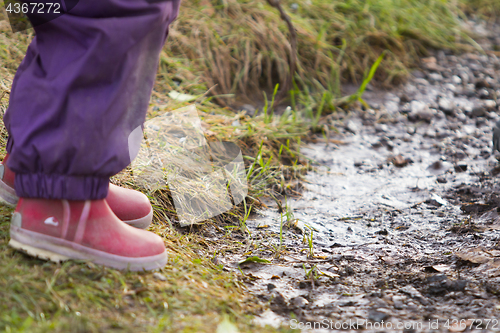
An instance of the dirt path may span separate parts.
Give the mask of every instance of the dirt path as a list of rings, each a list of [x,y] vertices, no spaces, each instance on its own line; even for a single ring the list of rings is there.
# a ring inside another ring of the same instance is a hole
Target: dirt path
[[[284,216],[283,255],[277,257],[280,228],[282,218],[277,208],[264,211],[264,216],[248,222],[254,241],[264,246],[256,246],[244,255],[223,258],[224,265],[236,269],[238,262],[250,255],[271,260],[271,264],[240,265],[251,291],[270,307],[258,320],[264,324],[282,324],[294,328],[312,329],[316,332],[342,330],[425,332],[500,331],[500,224],[496,208],[500,206],[500,188],[497,181],[498,161],[491,155],[491,129],[499,118],[497,100],[500,96],[500,61],[497,57],[470,54],[457,57],[440,52],[436,57],[424,59],[424,69],[414,73],[415,78],[397,93],[369,92],[366,97],[377,108],[348,115],[338,126],[340,133],[334,138],[346,144],[313,144],[302,152],[321,164],[316,173],[311,173],[302,198],[288,200],[295,216]]]

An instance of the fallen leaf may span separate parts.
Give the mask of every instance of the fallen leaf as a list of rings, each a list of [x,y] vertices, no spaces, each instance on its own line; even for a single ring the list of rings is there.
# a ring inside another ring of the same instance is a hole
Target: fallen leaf
[[[326,272],[320,271],[320,274],[328,277],[332,279],[338,278],[341,276],[339,275],[334,273],[328,272]]]
[[[493,260],[494,257],[486,252],[482,251],[484,250],[480,248],[478,249],[470,249],[466,251],[456,252],[455,255],[462,260],[477,264],[483,264]]]
[[[432,200],[433,199],[441,205],[444,206],[448,205],[448,202],[446,200],[442,198],[438,195],[434,193],[432,193],[431,196]]]
[[[412,160],[408,158],[404,158],[401,154],[398,155],[389,157],[388,160],[388,162],[393,164],[397,167],[404,167],[410,163],[411,161]]]
[[[239,262],[238,265],[242,265],[250,263],[271,263],[269,260],[261,258],[257,256],[252,256],[250,257],[249,257],[244,260]]]
[[[444,272],[450,269],[450,266],[445,264],[440,264],[442,265],[433,265],[432,268],[439,272]]]
[[[190,95],[182,93],[180,93],[176,91],[170,91],[168,94],[168,96],[172,99],[182,102],[188,102],[196,99],[198,97],[196,96]]]

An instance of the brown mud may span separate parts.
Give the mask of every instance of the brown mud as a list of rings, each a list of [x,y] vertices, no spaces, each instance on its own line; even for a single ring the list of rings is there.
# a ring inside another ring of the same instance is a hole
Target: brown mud
[[[249,289],[269,308],[256,319],[261,324],[281,325],[316,332],[342,331],[393,332],[500,332],[500,185],[500,164],[491,153],[492,128],[500,118],[497,100],[500,96],[500,59],[493,54],[485,55],[469,54],[458,56],[441,52],[423,60],[421,70],[415,71],[409,83],[395,92],[370,91],[364,96],[373,108],[338,116],[337,127],[339,131],[328,144],[311,144],[301,152],[316,162],[316,172],[309,173],[301,197],[283,200],[283,209],[276,207],[264,210],[260,216],[246,221],[253,241],[244,252],[219,258],[227,269],[242,270]],[[253,255],[271,262],[238,264]]]

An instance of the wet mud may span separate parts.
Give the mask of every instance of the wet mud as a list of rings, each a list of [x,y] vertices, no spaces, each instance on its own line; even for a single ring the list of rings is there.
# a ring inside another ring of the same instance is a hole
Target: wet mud
[[[261,324],[283,325],[314,332],[347,331],[386,332],[500,332],[500,185],[500,164],[491,152],[492,129],[500,118],[497,100],[500,96],[500,61],[494,54],[486,55],[468,54],[457,56],[440,53],[422,60],[422,70],[415,71],[408,84],[394,92],[371,91],[364,95],[373,108],[336,116],[335,124],[340,133],[330,137],[330,143],[309,144],[302,152],[316,162],[315,171],[308,174],[301,197],[287,198],[288,210],[272,206],[247,222],[254,244],[243,254],[223,257],[221,263],[232,269],[241,269],[249,289],[269,308],[256,319]],[[271,262],[238,264],[253,255]]]

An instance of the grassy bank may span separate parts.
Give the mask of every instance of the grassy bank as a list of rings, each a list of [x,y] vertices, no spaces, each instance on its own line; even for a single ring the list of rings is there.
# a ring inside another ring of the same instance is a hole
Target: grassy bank
[[[500,2],[493,0],[463,0],[460,5],[463,12],[469,15],[473,15],[477,17],[484,18],[489,21],[492,22],[496,21],[500,16]]]
[[[488,12],[486,8],[499,8],[493,0],[461,0],[456,7],[448,1],[424,0],[314,0],[307,2],[282,1],[282,5],[292,18],[298,37],[298,70],[294,77],[296,85],[288,103],[292,108],[278,116],[272,113],[284,109],[271,103],[258,116],[237,114],[229,107],[249,103],[264,109],[263,90],[270,99],[275,86],[287,79],[291,49],[286,25],[279,17],[278,12],[264,1],[234,1],[184,0],[179,19],[172,26],[170,37],[161,57],[160,67],[148,117],[186,105],[167,96],[172,90],[198,97],[196,103],[210,139],[232,141],[242,148],[247,168],[251,168],[248,204],[259,205],[258,199],[271,187],[281,193],[293,179],[283,174],[302,174],[299,149],[301,140],[313,130],[329,131],[320,120],[321,114],[334,111],[338,104],[344,82],[361,83],[376,60],[385,51],[383,63],[373,78],[386,86],[404,81],[412,67],[433,48],[470,49],[469,38],[460,27],[460,19],[466,11]],[[200,227],[183,230],[169,225],[175,218],[170,196],[165,190],[149,193],[156,209],[153,230],[164,238],[171,255],[170,263],[158,273],[125,273],[81,263],[52,264],[29,258],[7,247],[10,209],[0,207],[0,253],[3,263],[0,273],[0,330],[35,332],[93,332],[111,330],[137,332],[216,332],[221,321],[233,322],[241,332],[276,332],[271,328],[256,328],[251,316],[267,306],[245,293],[242,276],[217,264],[216,256],[252,245],[253,239],[245,232],[243,205]],[[4,20],[0,28],[0,89],[9,91],[13,76],[33,35],[31,31],[11,34]],[[114,179],[119,183],[134,186],[125,173]],[[2,109],[6,109],[8,94],[2,100]],[[209,232],[216,235],[215,240],[206,240]],[[0,136],[5,139],[5,130]]]

